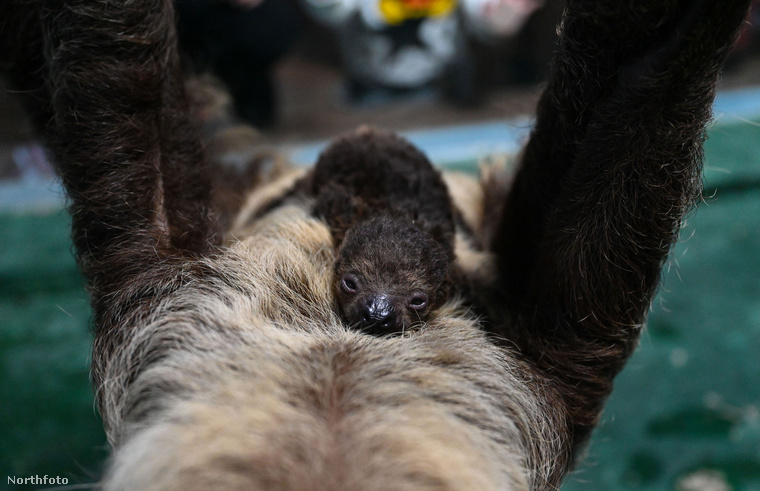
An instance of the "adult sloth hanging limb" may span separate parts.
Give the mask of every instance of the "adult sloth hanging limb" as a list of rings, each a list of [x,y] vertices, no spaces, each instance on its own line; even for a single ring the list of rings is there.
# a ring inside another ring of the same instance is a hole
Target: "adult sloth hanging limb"
[[[92,370],[99,405],[114,452],[104,484],[111,489],[551,489],[558,486],[596,423],[614,378],[635,346],[664,262],[684,215],[699,194],[701,147],[719,68],[750,1],[569,1],[551,80],[539,105],[537,122],[512,187],[498,213],[491,209],[500,179],[486,179],[480,188],[460,179],[450,180],[452,197],[481,238],[489,238],[483,251],[457,246],[457,258],[484,317],[472,318],[468,304],[456,295],[421,328],[402,337],[376,338],[346,329],[335,313],[330,285],[334,256],[329,229],[309,213],[308,199],[283,200],[264,215],[255,210],[283,193],[295,177],[288,174],[255,187],[240,217],[216,219],[210,184],[214,170],[205,163],[187,104],[178,65],[171,2],[162,0],[31,2],[7,0],[0,9],[3,67],[31,95],[29,104],[45,131],[71,202],[74,244],[91,292],[96,327]],[[215,223],[234,223],[232,230],[217,230]]]

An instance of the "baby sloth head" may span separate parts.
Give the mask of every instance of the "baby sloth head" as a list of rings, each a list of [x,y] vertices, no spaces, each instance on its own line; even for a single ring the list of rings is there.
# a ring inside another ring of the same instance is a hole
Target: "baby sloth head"
[[[431,311],[443,304],[449,295],[450,287],[449,273],[450,261],[449,252],[432,234],[420,229],[409,218],[384,215],[378,218],[361,222],[349,229],[339,249],[335,269],[335,288],[341,314],[348,324],[369,333],[379,335],[403,331],[417,323],[426,321]]]

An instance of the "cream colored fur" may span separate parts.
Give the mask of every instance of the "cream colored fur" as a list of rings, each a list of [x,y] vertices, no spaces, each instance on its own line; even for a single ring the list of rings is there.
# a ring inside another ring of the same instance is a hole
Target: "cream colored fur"
[[[155,308],[148,323],[132,326],[131,337],[107,369],[108,396],[103,414],[115,452],[105,482],[106,489],[184,489],[393,490],[431,489],[468,490],[520,490],[544,488],[555,472],[549,457],[563,447],[550,430],[560,423],[561,412],[542,404],[541,391],[552,391],[527,375],[530,371],[518,360],[486,339],[476,320],[454,298],[421,329],[400,337],[378,338],[347,330],[335,314],[331,289],[333,250],[330,233],[324,224],[307,214],[305,203],[289,202],[249,224],[257,204],[284,191],[282,178],[254,193],[238,222],[249,225],[235,229],[223,254],[203,262],[217,274],[214,281],[191,283]],[[462,183],[468,190],[468,201],[456,200],[460,207],[479,204],[469,193],[479,188],[460,176],[449,183]]]

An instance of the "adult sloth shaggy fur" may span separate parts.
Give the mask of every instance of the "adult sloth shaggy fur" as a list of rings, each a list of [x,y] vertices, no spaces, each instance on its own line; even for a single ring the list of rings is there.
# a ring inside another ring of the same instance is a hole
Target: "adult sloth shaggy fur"
[[[211,189],[214,155],[204,157],[180,73],[170,0],[5,1],[0,8],[3,65],[14,83],[28,95],[29,106],[46,135],[71,203],[74,245],[91,294],[95,327],[92,373],[100,409],[114,453],[103,483],[107,489],[431,489],[494,490],[556,489],[573,466],[598,419],[614,377],[634,349],[665,260],[683,218],[699,195],[702,146],[719,67],[747,10],[749,0],[569,0],[551,77],[539,104],[535,126],[510,189],[493,173],[480,183],[449,177],[449,191],[483,245],[481,250],[456,241],[456,261],[471,292],[483,315],[475,319],[464,297],[455,294],[419,329],[398,337],[375,337],[348,329],[334,311],[331,285],[334,257],[329,227],[309,212],[309,199],[285,200],[262,215],[256,209],[287,192],[299,173],[258,176],[237,218],[227,217]]]

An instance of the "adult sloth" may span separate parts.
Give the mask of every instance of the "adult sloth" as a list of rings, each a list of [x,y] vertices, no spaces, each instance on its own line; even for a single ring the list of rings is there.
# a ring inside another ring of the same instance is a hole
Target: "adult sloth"
[[[104,485],[114,489],[552,489],[558,487],[596,423],[615,376],[634,349],[666,257],[685,213],[698,196],[702,145],[719,68],[750,1],[568,1],[552,77],[539,104],[537,122],[510,190],[499,187],[500,176],[485,179],[483,187],[452,179],[449,191],[483,243],[483,251],[456,245],[466,285],[484,315],[475,319],[463,297],[455,295],[419,329],[397,337],[375,337],[347,329],[334,311],[331,285],[333,258],[329,228],[310,213],[308,200],[276,200],[296,177],[289,174],[256,185],[238,220],[216,219],[210,174],[188,109],[176,49],[170,0],[31,2],[9,0],[0,9],[4,63],[15,83],[26,87],[32,109],[46,132],[71,203],[74,244],[90,289],[95,317],[93,375],[99,405],[114,452]],[[262,202],[270,202],[268,213],[255,213]],[[214,223],[234,223],[222,231]]]

